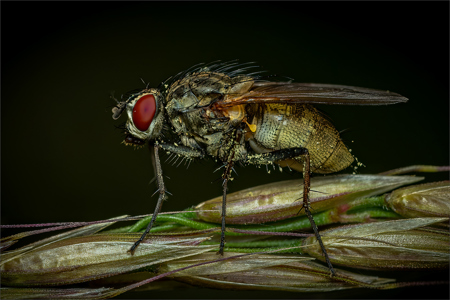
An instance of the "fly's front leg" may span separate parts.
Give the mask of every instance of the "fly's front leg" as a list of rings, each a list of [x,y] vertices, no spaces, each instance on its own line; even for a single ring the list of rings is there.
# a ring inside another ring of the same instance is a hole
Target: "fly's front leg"
[[[159,196],[155,210],[152,216],[151,220],[142,236],[134,244],[128,251],[133,255],[136,249],[150,231],[155,221],[157,216],[161,209],[163,201],[166,199],[166,191],[163,179],[163,175],[160,161],[159,157],[158,150],[160,146],[155,144],[151,149],[152,154],[154,163],[154,167],[156,171],[156,176],[158,187]]]
[[[159,144],[158,146],[162,149],[179,155],[185,157],[189,159],[199,158],[203,158],[204,154],[201,150],[193,149],[189,147],[173,144]]]

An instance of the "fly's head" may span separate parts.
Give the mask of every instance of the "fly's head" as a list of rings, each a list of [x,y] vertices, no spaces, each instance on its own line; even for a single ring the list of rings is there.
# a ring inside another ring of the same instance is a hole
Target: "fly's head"
[[[112,110],[114,120],[118,119],[125,110],[128,117],[125,127],[126,135],[124,142],[127,145],[134,145],[139,146],[143,145],[147,142],[154,141],[161,133],[164,123],[164,110],[162,98],[163,97],[157,89],[145,89],[138,92],[131,94],[126,101],[117,101],[117,105]]]

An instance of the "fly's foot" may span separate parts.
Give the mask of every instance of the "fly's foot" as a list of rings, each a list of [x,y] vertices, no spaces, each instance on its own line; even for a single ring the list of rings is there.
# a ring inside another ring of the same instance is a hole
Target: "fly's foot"
[[[215,254],[223,256],[224,254],[224,245],[225,243],[224,236],[221,236],[220,248],[219,249],[217,253]]]
[[[135,252],[135,251],[139,245],[140,244],[140,240],[138,240],[138,241],[134,243],[132,247],[126,252],[129,253],[133,256]]]

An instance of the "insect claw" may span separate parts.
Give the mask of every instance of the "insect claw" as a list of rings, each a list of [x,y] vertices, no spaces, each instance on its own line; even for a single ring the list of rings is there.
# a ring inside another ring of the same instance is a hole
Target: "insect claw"
[[[129,253],[133,256],[135,252],[136,248],[136,244],[135,244],[126,252]]]

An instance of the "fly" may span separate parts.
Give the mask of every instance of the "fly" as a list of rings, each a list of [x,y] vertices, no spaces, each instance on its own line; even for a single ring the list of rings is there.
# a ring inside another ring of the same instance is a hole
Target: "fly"
[[[331,273],[335,273],[311,213],[309,198],[311,173],[327,174],[337,172],[350,166],[354,159],[335,128],[312,104],[349,105],[383,105],[407,102],[407,98],[393,92],[339,85],[283,82],[271,82],[256,73],[245,73],[251,68],[256,66],[234,62],[202,64],[180,73],[161,83],[158,88],[145,88],[130,94],[126,100],[117,103],[113,110],[113,119],[118,119],[125,110],[128,117],[125,128],[125,144],[134,145],[148,144],[151,149],[158,187],[159,198],[151,220],[141,238],[128,250],[132,254],[151,229],[164,201],[167,197],[159,155],[159,149],[170,152],[189,160],[200,159],[210,156],[223,163],[223,197],[221,217],[221,236],[219,253],[223,254],[225,239],[225,226],[227,186],[234,165],[239,162],[245,165],[269,165],[276,164],[303,172],[303,206],[323,252]]]

